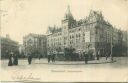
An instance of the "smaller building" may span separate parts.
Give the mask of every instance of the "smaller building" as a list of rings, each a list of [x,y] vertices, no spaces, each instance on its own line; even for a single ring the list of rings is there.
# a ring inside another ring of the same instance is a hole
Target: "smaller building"
[[[19,46],[18,42],[14,41],[15,40],[10,39],[9,35],[6,35],[6,37],[0,37],[1,41],[1,58],[3,59],[4,58],[8,58],[10,53],[12,52],[17,55],[19,55]]]
[[[25,52],[24,52],[26,56],[29,54],[33,55],[33,57],[40,57],[38,56],[45,57],[47,55],[47,51],[46,44],[47,46],[46,42],[47,40],[46,35],[43,35],[30,33],[30,34],[27,35],[23,37],[23,44]]]

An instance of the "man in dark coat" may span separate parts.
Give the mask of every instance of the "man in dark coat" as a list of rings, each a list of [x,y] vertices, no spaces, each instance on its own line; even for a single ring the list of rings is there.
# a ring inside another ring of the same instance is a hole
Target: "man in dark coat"
[[[100,52],[101,51],[98,51],[96,56],[97,58],[97,60],[99,60]]]
[[[32,59],[32,55],[29,54],[28,57],[28,63],[31,64]]]
[[[89,63],[88,62],[88,53],[86,52],[84,52],[85,64]]]
[[[52,62],[55,62],[55,54],[53,54],[52,57]]]
[[[106,61],[108,57],[108,55],[107,50],[105,53]]]
[[[9,55],[9,59],[8,66],[12,66],[14,64],[12,63],[13,59],[12,61],[13,56],[13,52],[12,51]]]
[[[51,55],[49,54],[47,56],[48,60],[48,64],[50,61]]]
[[[41,54],[38,54],[39,60],[41,59]]]

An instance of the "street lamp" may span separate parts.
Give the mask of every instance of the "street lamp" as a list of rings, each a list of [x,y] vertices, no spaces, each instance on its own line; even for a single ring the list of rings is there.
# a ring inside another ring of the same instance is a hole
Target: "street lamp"
[[[126,41],[127,49],[126,47],[127,51],[127,53],[126,51],[128,57],[128,31],[126,31]]]

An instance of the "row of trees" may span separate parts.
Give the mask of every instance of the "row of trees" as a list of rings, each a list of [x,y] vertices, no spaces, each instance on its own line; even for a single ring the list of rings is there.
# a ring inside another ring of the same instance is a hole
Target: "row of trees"
[[[58,53],[62,51],[61,47],[60,49],[59,47],[57,50],[56,48],[57,54],[57,59],[65,60],[74,61],[79,60],[83,60],[84,58],[83,54],[81,53],[76,53],[76,52],[75,48],[64,48],[63,53],[64,54],[60,54]],[[121,45],[114,45],[112,49],[112,55],[114,57],[118,57],[127,56],[127,46],[124,46],[120,44]],[[93,48],[91,51],[90,46],[91,46],[90,43],[87,47],[88,51],[87,49],[89,56],[90,54],[89,58],[90,56],[90,59],[95,59],[93,58],[97,55],[93,55],[93,53],[96,54],[98,53],[94,53],[94,52]],[[102,52],[102,50],[100,50],[100,57],[105,57],[106,56],[106,52],[107,52],[108,56],[110,56],[109,53],[110,55],[111,51],[110,49],[107,50],[109,51]]]
[[[120,44],[121,45],[115,45],[113,48],[113,56],[117,57],[116,56],[118,57],[127,56],[127,48],[128,50],[127,46],[124,46]]]

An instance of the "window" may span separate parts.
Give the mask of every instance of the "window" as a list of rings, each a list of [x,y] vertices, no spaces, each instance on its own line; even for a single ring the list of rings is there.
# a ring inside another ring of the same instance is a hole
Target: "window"
[[[79,38],[81,36],[79,32]]]
[[[95,30],[96,35],[97,34],[97,30]]]
[[[73,34],[72,37],[73,38],[74,38]]]
[[[78,42],[76,38],[76,44]]]
[[[76,37],[79,37],[77,35],[76,33]]]
[[[71,45],[71,40],[70,43]]]
[[[83,36],[85,36],[85,33],[83,33]]]
[[[71,36],[70,34],[70,38],[71,40]]]

